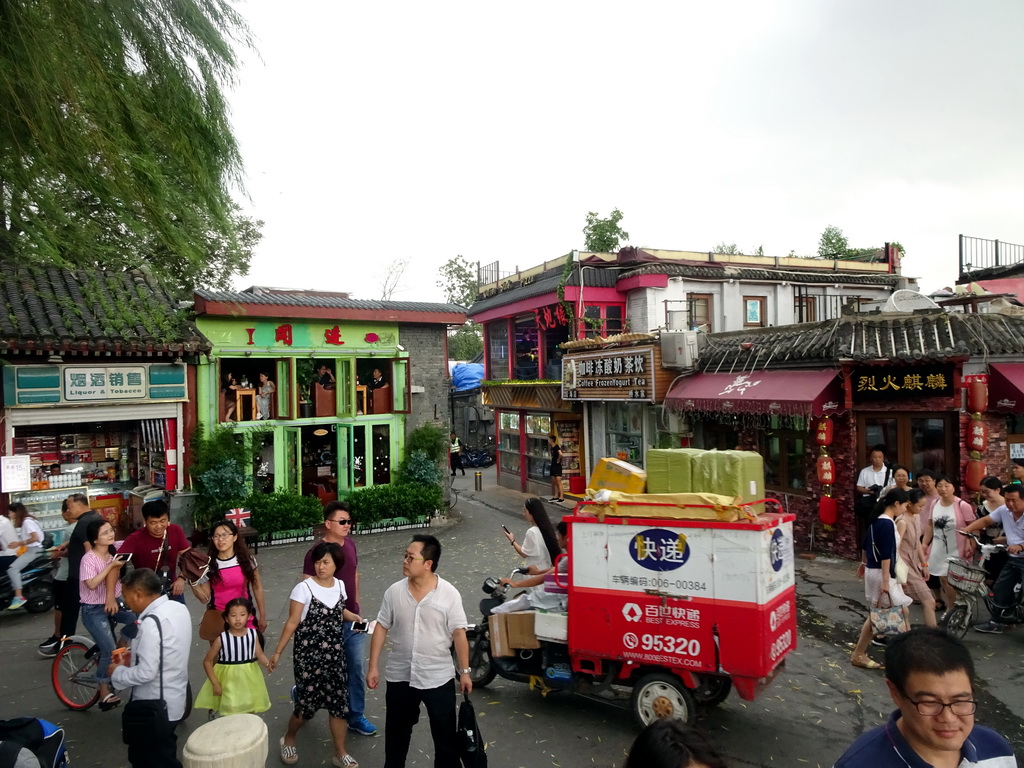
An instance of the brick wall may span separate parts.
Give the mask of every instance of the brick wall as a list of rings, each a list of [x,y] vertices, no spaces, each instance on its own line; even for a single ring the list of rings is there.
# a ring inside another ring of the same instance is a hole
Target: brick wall
[[[401,324],[399,328],[399,342],[409,353],[411,386],[424,388],[425,392],[410,394],[412,408],[406,423],[406,434],[425,423],[431,422],[447,427],[449,420],[448,396],[450,384],[446,356],[446,327],[439,325],[423,325]]]

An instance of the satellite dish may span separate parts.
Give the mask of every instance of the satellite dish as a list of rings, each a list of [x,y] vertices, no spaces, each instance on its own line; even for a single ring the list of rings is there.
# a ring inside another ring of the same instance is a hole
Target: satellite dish
[[[893,292],[882,307],[882,312],[912,312],[916,310],[932,309],[938,308],[938,304],[926,296],[916,291],[901,289]]]

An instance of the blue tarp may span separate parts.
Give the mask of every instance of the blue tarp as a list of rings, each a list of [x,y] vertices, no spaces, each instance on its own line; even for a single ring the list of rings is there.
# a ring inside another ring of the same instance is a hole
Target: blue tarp
[[[462,391],[477,388],[480,386],[484,376],[484,365],[475,363],[456,364],[452,370],[452,385],[456,391]]]

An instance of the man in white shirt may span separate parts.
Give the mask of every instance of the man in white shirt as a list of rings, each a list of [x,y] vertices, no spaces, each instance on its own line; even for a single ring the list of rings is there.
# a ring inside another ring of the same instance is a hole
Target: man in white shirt
[[[163,694],[171,727],[167,736],[147,739],[145,743],[128,745],[128,760],[134,768],[182,768],[177,756],[175,726],[184,717],[187,691],[189,653],[192,641],[192,625],[189,612],[185,606],[162,595],[162,582],[154,571],[145,568],[132,571],[124,578],[122,595],[129,607],[139,616],[138,633],[131,646],[132,667],[112,663],[108,672],[116,689],[132,687],[131,698],[135,700],[153,700],[161,698],[161,677]]]
[[[367,679],[368,688],[376,689],[380,679],[378,665],[381,653],[390,632],[392,643],[386,666],[385,768],[404,768],[413,728],[419,718],[420,703],[426,706],[435,750],[434,768],[459,768],[456,734],[456,692],[450,648],[454,642],[458,667],[460,691],[471,692],[468,644],[466,633],[467,622],[460,593],[451,584],[435,575],[441,552],[440,542],[431,535],[416,535],[403,554],[403,573],[406,578],[394,584],[385,592],[372,638]]]

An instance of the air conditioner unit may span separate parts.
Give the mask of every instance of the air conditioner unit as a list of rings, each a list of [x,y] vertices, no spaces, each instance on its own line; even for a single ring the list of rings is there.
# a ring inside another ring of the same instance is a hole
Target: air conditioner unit
[[[689,330],[688,313],[686,310],[669,310],[667,313],[667,330],[672,331],[682,331]]]
[[[660,338],[661,342],[662,364],[666,367],[689,369],[693,368],[699,352],[697,331],[683,331],[681,332],[662,332]]]

